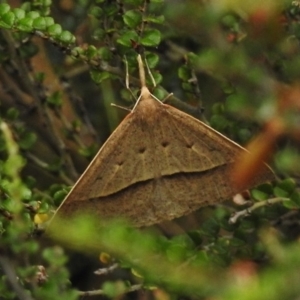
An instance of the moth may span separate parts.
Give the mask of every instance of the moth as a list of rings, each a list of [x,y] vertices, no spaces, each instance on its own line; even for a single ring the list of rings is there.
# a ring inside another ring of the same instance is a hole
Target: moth
[[[183,112],[162,102],[151,94],[145,83],[145,74],[142,60],[139,54],[138,59],[141,82],[141,93],[133,109],[118,126],[101,148],[85,171],[76,183],[58,209],[54,217],[67,217],[76,213],[84,212],[96,214],[103,219],[118,217],[128,219],[132,225],[139,227],[158,223],[185,215],[203,206],[223,201],[242,191],[231,179],[230,172],[233,164],[245,149],[202,122]],[[251,188],[266,181],[270,181],[274,179],[273,171],[265,164],[259,172],[245,188]]]

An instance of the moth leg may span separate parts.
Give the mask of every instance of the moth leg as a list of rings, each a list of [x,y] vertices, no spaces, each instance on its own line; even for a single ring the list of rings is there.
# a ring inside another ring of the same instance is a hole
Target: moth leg
[[[169,93],[163,100],[161,100],[162,103],[166,103],[164,102],[166,101],[171,97],[173,96],[173,93]]]

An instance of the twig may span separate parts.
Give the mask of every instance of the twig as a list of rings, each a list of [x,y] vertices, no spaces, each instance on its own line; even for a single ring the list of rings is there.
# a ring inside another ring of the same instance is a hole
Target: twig
[[[268,200],[255,203],[254,205],[248,208],[241,211],[237,212],[229,219],[229,223],[232,224],[236,223],[239,218],[243,216],[249,215],[255,210],[259,208],[264,206],[281,202],[286,201],[291,201],[289,200],[291,199],[287,198],[275,197],[277,198],[268,199]]]
[[[3,256],[0,256],[0,264],[2,269],[6,275],[9,283],[16,294],[18,298],[18,299],[23,300],[33,300],[33,298],[29,296],[31,295],[26,294],[26,292],[19,283],[17,277],[18,279],[17,275],[11,265],[11,264],[7,258]]]
[[[78,291],[78,295],[81,296],[92,296],[101,295],[105,295],[104,291],[100,289],[101,290],[87,291]],[[123,294],[139,290],[143,288],[143,285],[141,284],[135,284],[137,285],[132,285],[132,286],[125,290]]]
[[[46,169],[49,168],[49,164],[46,162],[42,160],[35,155],[30,152],[26,151],[25,154],[26,158],[27,158],[31,161],[36,165],[42,168],[42,169]]]
[[[99,275],[106,275],[112,272],[113,271],[117,268],[118,268],[119,264],[117,263],[115,263],[110,266],[106,268],[101,268],[95,271],[94,270],[94,274]]]

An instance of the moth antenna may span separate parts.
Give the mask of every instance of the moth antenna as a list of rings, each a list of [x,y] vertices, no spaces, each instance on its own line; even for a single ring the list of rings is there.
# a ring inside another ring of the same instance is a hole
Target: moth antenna
[[[127,89],[130,93],[133,98],[133,99],[137,99],[136,98],[134,94],[130,88],[129,83],[130,82],[129,77],[129,71],[128,62],[126,57],[124,54],[124,61],[126,73],[125,76],[126,74],[125,79],[125,84]]]
[[[153,86],[156,87],[156,82],[149,67],[147,60],[145,58],[145,62],[148,74],[150,76]]]
[[[139,68],[139,73],[141,85],[141,88],[146,87],[146,83],[145,74],[144,66],[140,53],[137,57],[138,64]]]
[[[126,87],[129,91],[130,90],[129,83],[129,73],[128,62],[126,56],[124,56],[124,60],[126,73],[126,77],[125,81]]]

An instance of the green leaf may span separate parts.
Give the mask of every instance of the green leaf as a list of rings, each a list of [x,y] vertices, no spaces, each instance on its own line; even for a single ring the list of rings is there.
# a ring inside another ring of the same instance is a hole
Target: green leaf
[[[262,183],[264,184],[260,184],[257,188],[258,189],[261,191],[262,191],[270,195],[274,194],[273,193],[273,188],[272,184],[268,183]]]
[[[214,219],[210,219],[202,224],[201,230],[202,234],[204,234],[210,236],[215,236],[218,232],[220,228],[219,224]]]
[[[48,97],[47,98],[47,103],[53,106],[60,107],[62,104],[62,97],[61,92],[57,91],[58,92],[51,93],[53,94]]]
[[[282,205],[287,208],[290,209],[299,209],[299,204],[298,204],[293,201],[283,201]]]
[[[223,114],[224,112],[224,104],[220,102],[218,102],[214,104],[213,105],[211,109],[213,115],[218,114]]]
[[[14,8],[12,11],[14,14],[16,18],[16,20],[20,20],[24,18],[26,14],[26,12],[22,9],[18,8]]]
[[[95,6],[90,9],[90,14],[93,16],[98,19],[103,18],[101,17],[105,14],[104,13],[103,9],[98,6]]]
[[[45,23],[46,21],[46,26],[48,27],[54,24],[55,24],[54,19],[51,17],[44,17]]]
[[[108,47],[100,47],[102,48],[98,49],[98,54],[100,57],[102,59],[106,61],[109,61],[112,57],[112,53]]]
[[[155,73],[152,73],[152,75],[157,86],[158,85],[162,82],[162,80],[163,78],[161,74],[157,72],[153,72]]]
[[[159,61],[159,57],[158,55],[151,52],[146,52],[145,55],[147,63],[149,67],[149,68],[153,68],[156,67]]]
[[[99,145],[98,145],[95,143],[87,147],[83,147],[79,148],[78,153],[83,156],[90,159],[93,158],[99,149]]]
[[[22,9],[26,11],[26,12],[30,12],[28,11],[32,10],[32,8],[31,3],[27,1],[28,2],[23,2],[20,7]]]
[[[58,184],[52,184],[49,189],[49,194],[50,196],[54,196],[54,195],[56,192],[61,190],[64,189],[68,190],[64,185]]]
[[[34,75],[34,77],[36,81],[36,82],[41,83],[43,83],[46,76],[46,74],[41,72],[36,72]]]
[[[181,85],[183,90],[186,92],[192,92],[194,90],[192,85],[191,84],[187,82],[183,82]]]
[[[57,172],[61,170],[62,166],[62,162],[60,158],[56,158],[58,159],[54,159],[53,162],[49,163],[47,167],[47,169],[53,172]]]
[[[138,37],[139,38],[136,32],[134,31],[127,31],[117,39],[117,43],[127,47],[132,47],[132,41],[138,41]]]
[[[269,199],[271,197],[269,196],[273,194],[273,188],[271,184],[265,183],[266,184],[262,184],[255,188],[251,190],[251,197],[256,200],[261,201]]]
[[[111,298],[115,298],[125,292],[127,287],[126,286],[123,281],[119,281],[113,282],[107,281],[102,285],[102,289],[105,295]]]
[[[158,87],[158,88],[155,89],[153,93],[158,99],[163,100],[168,96],[169,96],[169,93],[168,93],[164,90]]]
[[[113,2],[110,2],[112,3],[106,5],[104,9],[104,13],[107,17],[108,16],[112,17],[117,15],[119,11],[119,7]]]
[[[239,93],[233,93],[235,94],[231,94],[226,98],[225,107],[228,112],[229,112],[236,113],[234,112],[242,111],[244,108],[249,106],[248,100],[246,96]]]
[[[280,187],[279,188],[278,186],[274,188],[274,195],[277,197],[281,197],[285,198],[289,196],[289,193]]]
[[[173,243],[167,248],[166,252],[168,259],[172,262],[176,262],[182,260],[185,256],[186,258],[186,249],[183,245],[175,243]]]
[[[230,239],[230,245],[234,247],[241,247],[247,245],[247,243],[243,240],[238,238],[234,238],[234,237]]]
[[[123,16],[123,20],[126,25],[131,28],[136,28],[142,21],[142,17],[141,12],[140,12],[136,10],[128,10]]]
[[[27,13],[26,17],[29,18],[35,19],[39,17],[40,17],[40,13],[37,11],[31,11]]]
[[[23,200],[27,200],[31,199],[32,195],[32,191],[27,187],[24,185],[23,184],[20,188],[21,196]]]
[[[296,190],[291,194],[290,199],[291,201],[295,203],[299,206],[300,206],[300,191],[296,191]]]
[[[141,44],[145,46],[156,46],[160,43],[161,39],[161,35],[160,31],[159,31],[155,29],[148,29],[143,32],[143,36],[141,39]]]
[[[234,94],[235,88],[230,82],[229,82],[225,80],[222,83],[222,87],[221,87],[223,92],[228,95],[232,94],[233,92]]]
[[[269,194],[264,192],[265,191],[262,191],[258,189],[255,189],[251,190],[251,195],[253,199],[260,201],[267,200],[269,198]]]
[[[86,51],[85,52],[85,53],[89,60],[90,59],[91,59],[97,55],[97,48],[95,46],[91,45],[89,45]]]
[[[219,131],[223,131],[228,127],[229,123],[227,119],[222,115],[213,115],[210,120],[210,123],[212,127],[217,129]]]
[[[27,176],[26,178],[25,176],[24,183],[25,183],[27,187],[32,189],[36,184],[36,180],[35,178],[31,176]]]
[[[238,137],[239,139],[243,144],[247,142],[252,136],[252,132],[247,128],[240,128],[242,129],[238,129]]]
[[[298,163],[300,158],[299,153],[296,148],[290,147],[288,147],[278,152],[275,156],[275,161],[276,167],[280,170],[289,171],[287,172],[294,171],[299,172],[300,168]]]
[[[91,70],[90,74],[91,74],[92,79],[98,84],[107,79],[111,78],[112,74],[108,72],[105,71]]]
[[[72,47],[71,54],[72,56],[76,58],[82,55],[84,55],[84,50],[80,47],[74,47],[73,49]]]
[[[47,28],[47,32],[52,36],[58,36],[62,33],[62,29],[61,25],[57,24],[54,24],[52,25]]]
[[[29,132],[27,131],[23,133],[19,142],[19,145],[21,149],[26,150],[30,149],[35,143],[37,139],[37,137],[35,133],[33,132]]]
[[[72,35],[72,33],[68,31],[64,30],[59,36],[60,41],[64,42],[65,43],[74,43],[76,39],[74,35]]]
[[[296,182],[292,178],[288,178],[284,180],[283,180],[277,184],[275,188],[274,189],[274,195],[277,197],[289,197],[294,190],[295,190],[296,186]]]
[[[146,21],[149,23],[161,24],[165,21],[165,17],[161,15],[162,16],[156,16],[158,17],[154,16],[156,17],[150,16],[146,17],[145,20]]]
[[[294,179],[290,178],[286,178],[288,179],[285,179],[278,183],[277,186],[278,187],[285,191],[289,194],[293,192],[294,191],[296,187],[296,183]]]
[[[26,18],[28,17],[21,19],[18,23],[16,27],[20,30],[27,32],[29,32],[33,31],[34,27],[33,29],[33,22],[34,20],[30,18]]]
[[[67,262],[67,258],[63,255],[63,249],[60,247],[56,247],[54,248],[48,248],[44,249],[42,253],[42,257],[48,262],[54,266],[62,266]]]
[[[232,28],[236,26],[238,19],[237,21],[237,17],[231,14],[229,14],[225,16],[221,19],[221,24],[226,27],[228,28]]]
[[[37,46],[36,45],[32,43],[27,43],[29,44],[24,45],[24,47],[21,47],[20,50],[19,49],[22,58],[30,58],[34,56],[39,50]]]
[[[199,231],[198,230],[194,230],[192,231],[188,231],[188,233],[187,233],[192,240],[195,245],[200,245],[203,241],[202,237]]]
[[[49,212],[49,205],[46,201],[42,201],[42,203],[41,203],[39,208],[38,213],[45,213]]]
[[[178,70],[178,77],[183,80],[185,81],[189,80],[191,76],[190,71],[190,69],[186,66],[181,66]]]
[[[43,6],[45,7],[46,6],[50,6],[52,4],[52,0],[43,0],[41,1]]]
[[[55,193],[53,197],[54,203],[57,207],[61,204],[65,197],[67,196],[68,192],[67,190],[63,189],[64,190],[60,190],[56,192]]]
[[[16,120],[19,116],[20,112],[19,114],[19,110],[15,109],[17,108],[12,107],[8,109],[6,113],[6,117],[10,120],[12,121]]]
[[[134,276],[139,278],[143,278],[143,277],[137,270],[132,268],[131,271],[131,272]]]
[[[1,3],[0,6],[0,17],[1,17],[5,14],[9,12],[11,8],[10,7],[7,3]]]
[[[44,17],[37,17],[39,18],[35,18],[32,25],[34,29],[41,30],[45,30],[47,26],[46,21]]]
[[[12,28],[13,24],[14,26],[15,17],[14,13],[10,11],[5,14],[1,16],[0,25],[0,27],[6,28],[7,29]]]
[[[106,32],[105,30],[101,28],[97,28],[94,32],[93,34],[93,38],[96,40],[100,40],[104,39],[105,35],[106,37]]]

